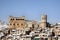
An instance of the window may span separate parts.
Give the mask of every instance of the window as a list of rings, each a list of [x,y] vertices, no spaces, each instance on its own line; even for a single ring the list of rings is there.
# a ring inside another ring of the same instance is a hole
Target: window
[[[19,20],[21,19],[17,19],[15,20]]]
[[[44,34],[43,36],[45,36]]]
[[[24,25],[22,24],[21,24],[22,26]]]
[[[13,25],[15,25],[14,23]]]
[[[23,19],[15,19],[18,20],[25,20]]]
[[[58,28],[57,26],[56,29]]]
[[[15,19],[11,19],[9,20],[13,20]]]

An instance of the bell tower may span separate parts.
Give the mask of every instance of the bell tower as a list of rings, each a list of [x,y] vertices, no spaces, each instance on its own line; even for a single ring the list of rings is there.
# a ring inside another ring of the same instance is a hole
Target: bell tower
[[[47,25],[47,15],[42,15],[41,19],[41,23],[40,26],[43,30]]]

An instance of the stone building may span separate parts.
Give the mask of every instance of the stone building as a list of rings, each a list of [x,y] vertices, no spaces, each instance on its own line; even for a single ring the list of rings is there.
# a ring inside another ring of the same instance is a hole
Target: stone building
[[[41,18],[41,22],[39,22],[32,20],[26,20],[25,16],[20,17],[16,17],[10,16],[9,19],[9,28],[12,29],[21,28],[19,29],[24,29],[28,27],[31,27],[35,29],[39,27],[43,29],[48,26],[50,26],[50,25],[47,21],[47,15],[43,15]]]
[[[15,28],[14,29],[19,28],[22,29],[20,28],[24,29],[26,26],[25,20],[25,16],[20,17],[16,17],[10,16],[9,19],[9,28],[11,29]]]
[[[9,28],[12,29],[18,29],[16,28],[24,29],[28,27],[33,28],[31,27],[36,28],[37,28],[39,24],[38,25],[37,21],[31,20],[27,20],[26,21],[25,16],[20,17],[16,17],[10,16],[9,19]]]
[[[40,26],[43,30],[47,25],[47,15],[43,15],[41,18],[41,21]]]

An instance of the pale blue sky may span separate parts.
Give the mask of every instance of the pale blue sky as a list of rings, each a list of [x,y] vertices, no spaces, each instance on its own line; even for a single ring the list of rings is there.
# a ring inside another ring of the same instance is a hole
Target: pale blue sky
[[[26,19],[33,20],[35,20],[40,21],[41,17],[41,15],[46,14],[48,15],[48,22],[52,23],[59,22],[60,22],[60,0],[0,0],[0,20],[2,20],[6,22],[8,21],[8,19],[9,15],[16,16],[26,16]]]

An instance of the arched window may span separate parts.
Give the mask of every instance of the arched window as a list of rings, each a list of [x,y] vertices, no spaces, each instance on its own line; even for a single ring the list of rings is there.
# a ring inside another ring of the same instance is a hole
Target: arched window
[[[12,20],[14,20],[14,18],[9,19]]]

